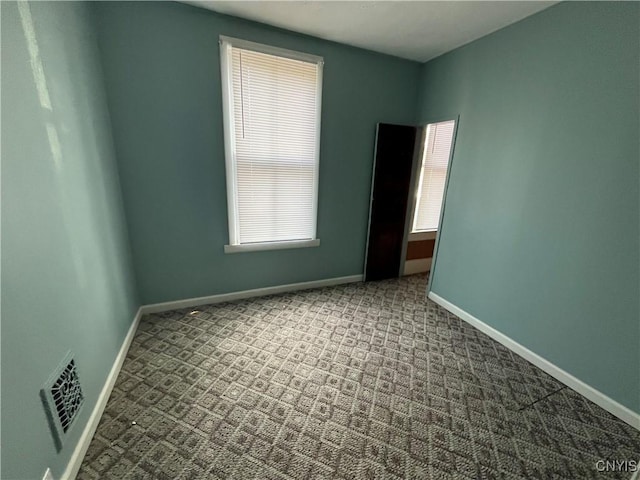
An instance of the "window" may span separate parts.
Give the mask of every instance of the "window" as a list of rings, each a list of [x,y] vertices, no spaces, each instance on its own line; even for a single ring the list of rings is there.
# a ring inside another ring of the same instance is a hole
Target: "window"
[[[428,231],[434,231],[438,229],[448,167],[455,128],[455,120],[429,124],[427,128],[417,191],[413,222],[412,233]]]
[[[221,36],[221,57],[229,222],[229,245],[225,246],[225,252],[299,247],[320,245],[316,233],[321,94],[323,61],[320,57]]]

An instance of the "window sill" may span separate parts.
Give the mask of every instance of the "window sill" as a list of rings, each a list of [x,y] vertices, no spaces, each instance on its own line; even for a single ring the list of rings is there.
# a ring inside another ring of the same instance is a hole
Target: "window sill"
[[[415,241],[430,240],[435,239],[437,234],[437,230],[433,230],[429,231],[425,231],[411,232],[409,235],[409,241]]]
[[[238,253],[256,251],[258,251],[304,248],[311,247],[316,247],[320,245],[320,239],[315,239],[313,240],[290,241],[278,242],[269,242],[250,244],[228,245],[224,245],[224,253]]]

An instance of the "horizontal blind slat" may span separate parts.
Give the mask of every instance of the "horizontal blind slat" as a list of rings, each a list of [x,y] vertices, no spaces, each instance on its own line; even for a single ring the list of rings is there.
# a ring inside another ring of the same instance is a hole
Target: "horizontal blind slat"
[[[318,64],[237,48],[231,47],[232,94],[235,138],[236,183],[239,243],[248,243],[311,239],[315,228],[314,214],[317,153],[317,140]]]
[[[455,121],[447,121],[429,125],[426,138],[422,165],[419,182],[419,194],[416,205],[413,230],[417,231],[438,229],[446,180],[447,172],[455,126]]]

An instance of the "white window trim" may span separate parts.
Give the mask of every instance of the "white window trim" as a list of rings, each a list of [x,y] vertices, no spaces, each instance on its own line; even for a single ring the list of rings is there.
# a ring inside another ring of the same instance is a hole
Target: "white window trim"
[[[290,241],[274,242],[265,242],[248,244],[228,245],[224,245],[224,253],[238,253],[256,251],[303,248],[312,247],[316,247],[320,245],[320,239],[315,239],[313,240]]]
[[[422,231],[412,232],[409,235],[409,241],[414,241],[433,240],[436,238],[437,234],[437,230],[430,230],[426,231]]]
[[[412,217],[411,234],[416,234],[433,231],[438,229],[416,229],[416,222],[419,208],[418,207],[423,187],[423,174],[425,166],[427,144],[427,140],[429,136],[429,128],[434,124],[427,124],[423,143],[423,148],[420,157],[420,165],[418,171],[418,183],[416,187],[415,197],[413,206]]]
[[[427,123],[424,129],[424,140],[422,143],[422,149],[426,148],[426,139],[428,136],[428,130],[429,126],[451,121],[455,122],[453,132],[450,151],[447,166],[447,172],[445,176],[445,185],[439,222],[437,228],[423,229],[415,229],[415,223],[418,210],[418,205],[420,194],[422,190],[422,171],[424,167],[424,150],[419,156],[420,162],[417,173],[417,178],[418,182],[415,186],[411,214],[411,226],[409,234],[411,241],[422,240],[435,239],[440,228],[448,182],[449,172],[453,157],[457,132],[459,117],[441,120]]]
[[[311,247],[319,246],[320,242],[317,235],[319,164],[323,70],[324,64],[323,57],[220,35],[220,58],[222,82],[223,108],[223,121],[225,152],[229,237],[229,244],[224,246],[225,253],[231,253],[266,250]],[[231,46],[254,51],[317,64],[318,68],[317,83],[317,124],[314,171],[315,179],[312,210],[313,220],[313,234],[311,239],[279,242],[265,242],[250,244],[239,244],[239,232],[235,160],[236,156],[235,147],[235,128],[230,107],[233,103],[231,69],[229,68],[230,56],[228,52]]]
[[[323,57],[315,55],[282,48],[250,41],[222,35],[219,38],[221,46],[225,43],[233,45],[234,47],[282,57],[323,65],[324,63]]]

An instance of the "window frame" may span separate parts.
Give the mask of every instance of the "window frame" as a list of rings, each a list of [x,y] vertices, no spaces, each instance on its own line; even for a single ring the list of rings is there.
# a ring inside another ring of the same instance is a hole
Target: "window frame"
[[[224,246],[225,253],[310,247],[319,246],[320,241],[317,237],[319,169],[322,101],[322,91],[324,59],[320,56],[286,49],[222,35],[219,36],[224,137],[229,237],[229,244]],[[316,64],[318,69],[316,81],[316,134],[314,166],[314,185],[312,211],[313,229],[311,239],[283,241],[272,241],[240,244],[237,186],[237,169],[233,104],[233,83],[230,53],[230,47],[238,48],[281,57]]]
[[[434,121],[430,121],[423,124],[423,129],[420,154],[418,158],[417,167],[415,174],[415,178],[412,182],[412,190],[413,194],[411,214],[408,227],[408,238],[412,238],[416,240],[418,236],[429,234],[433,234],[437,235],[441,227],[444,210],[449,178],[454,152],[457,134],[459,119],[459,114]],[[449,155],[447,162],[444,185],[443,194],[441,201],[441,208],[437,227],[432,229],[414,230],[420,197],[421,189],[422,172],[426,158],[425,151],[427,147],[428,135],[428,130],[430,126],[448,122],[454,122]],[[430,235],[428,239],[432,239]]]

